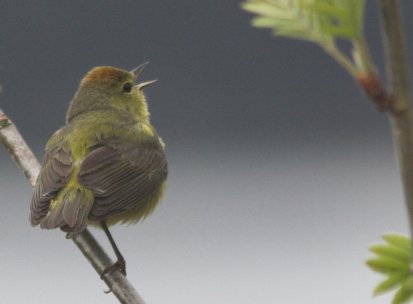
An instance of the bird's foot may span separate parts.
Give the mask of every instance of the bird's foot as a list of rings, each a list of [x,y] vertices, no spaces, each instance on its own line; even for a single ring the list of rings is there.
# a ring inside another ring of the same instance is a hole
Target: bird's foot
[[[126,275],[126,264],[125,260],[118,260],[112,265],[103,270],[103,271],[101,274],[101,279],[103,279],[104,275],[110,272],[115,270],[119,270],[125,277]]]

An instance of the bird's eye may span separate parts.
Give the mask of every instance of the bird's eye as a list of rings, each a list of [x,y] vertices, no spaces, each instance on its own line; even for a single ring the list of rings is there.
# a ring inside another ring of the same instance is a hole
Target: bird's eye
[[[124,84],[122,90],[123,88],[123,92],[130,93],[132,89],[132,84],[128,82]]]

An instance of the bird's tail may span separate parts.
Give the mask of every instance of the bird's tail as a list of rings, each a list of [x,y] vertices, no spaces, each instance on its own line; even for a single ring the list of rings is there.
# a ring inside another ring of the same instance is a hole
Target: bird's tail
[[[62,189],[59,194],[51,203],[49,212],[45,217],[40,224],[40,227],[46,229],[62,228],[62,230],[70,232],[79,232],[85,229],[87,224],[88,216],[93,204],[93,195],[91,191],[82,187],[75,187],[77,188],[66,189]]]

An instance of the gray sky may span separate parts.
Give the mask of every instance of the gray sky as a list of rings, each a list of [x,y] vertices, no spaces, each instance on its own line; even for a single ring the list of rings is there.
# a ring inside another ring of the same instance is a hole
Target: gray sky
[[[380,277],[362,265],[368,255],[367,246],[387,231],[407,232],[407,226],[388,124],[385,115],[374,108],[357,87],[353,79],[318,47],[309,43],[273,37],[268,30],[258,30],[250,26],[251,15],[242,11],[235,0],[183,1],[94,1],[0,1],[0,81],[3,87],[0,106],[15,122],[40,159],[49,136],[64,123],[65,112],[82,76],[91,68],[98,65],[110,65],[130,69],[147,60],[151,62],[141,78],[147,80],[156,78],[161,81],[146,90],[153,123],[166,143],[170,167],[169,188],[159,209],[145,222],[136,226],[114,228],[113,233],[128,262],[128,276],[149,304],[164,303],[291,303],[371,303],[371,290]],[[32,191],[5,152],[0,152],[0,192],[4,208],[0,218],[0,277],[4,290],[2,294],[5,303],[80,303],[114,303],[113,296],[102,294],[105,287],[74,246],[58,231],[42,231],[29,225],[27,212]],[[381,44],[375,1],[368,1],[366,35],[379,72],[383,75]],[[409,45],[412,50],[412,18],[405,18]],[[413,11],[412,1],[402,1],[406,12]],[[387,303],[389,298],[375,299],[373,303]],[[104,243],[101,232],[93,230]]]

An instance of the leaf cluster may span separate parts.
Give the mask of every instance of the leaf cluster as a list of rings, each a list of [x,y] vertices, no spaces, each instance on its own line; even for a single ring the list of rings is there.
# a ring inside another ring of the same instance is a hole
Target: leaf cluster
[[[319,45],[351,74],[355,78],[360,74],[366,74],[373,69],[369,53],[367,49],[363,35],[363,23],[365,0],[247,0],[240,5],[247,11],[256,14],[252,21],[253,26],[261,28],[268,28],[272,30],[275,35],[304,40],[313,42]],[[349,41],[352,46],[352,54],[350,57],[337,46],[337,39]]]
[[[286,36],[292,38],[308,40],[319,43],[323,43],[332,39],[339,38],[353,40],[359,40],[362,36],[362,21],[363,17],[365,0],[248,0],[242,4],[243,9],[257,15],[252,22],[253,26],[272,29],[275,35]]]
[[[378,284],[374,290],[374,295],[379,295],[393,290],[397,290],[393,298],[392,304],[402,304],[407,302],[413,298],[413,292],[412,288],[413,284],[413,279],[411,273],[410,263],[411,259],[411,243],[410,239],[404,236],[395,234],[388,234],[383,236],[385,243],[373,245],[369,249],[375,256],[366,261],[366,263],[371,269],[380,273],[386,276],[384,280]]]

